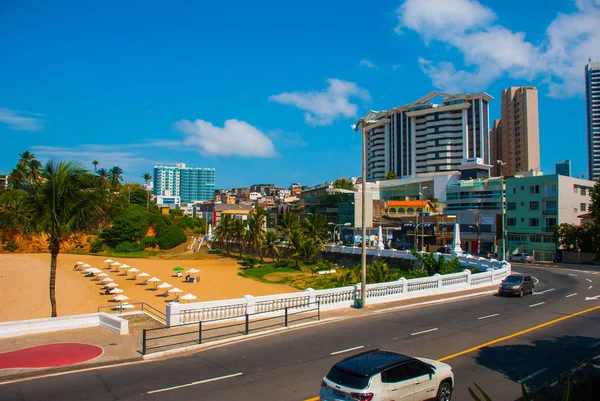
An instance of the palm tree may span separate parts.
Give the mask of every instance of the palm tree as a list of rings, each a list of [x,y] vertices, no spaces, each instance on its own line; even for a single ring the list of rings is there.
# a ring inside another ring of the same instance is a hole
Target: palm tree
[[[387,264],[383,261],[379,260],[375,260],[374,262],[367,267],[367,283],[371,284],[372,283],[380,283],[390,281],[391,277],[389,269]]]
[[[48,236],[49,249],[51,256],[49,290],[52,318],[57,316],[55,291],[57,259],[62,244],[71,234],[97,228],[103,220],[105,214],[104,209],[104,200],[100,191],[94,191],[93,181],[88,173],[80,165],[70,162],[49,161],[41,172],[42,179],[37,183],[27,184],[21,189],[4,192],[0,197],[0,228],[18,228],[24,233],[42,233]]]
[[[92,163],[94,166],[94,172],[97,172],[97,167],[99,163],[99,161],[97,160],[93,160]]]
[[[10,171],[9,176],[9,185],[11,189],[20,189],[26,184],[27,178],[27,170],[25,165],[19,162],[16,167]]]
[[[305,262],[311,262],[315,260],[321,250],[320,246],[311,238],[304,238],[300,243],[300,245],[297,251],[298,256]]]
[[[19,155],[20,159],[18,163],[22,164],[25,166],[27,166],[30,161],[35,160],[35,155],[32,153],[28,151],[26,151]]]
[[[287,212],[278,220],[277,224],[277,228],[281,234],[283,236],[287,238],[291,231],[299,227],[300,223],[298,218],[295,214],[291,212]]]
[[[242,256],[244,246],[246,230],[246,226],[244,220],[234,220],[232,227],[232,237],[238,245],[238,249],[240,253],[240,259]]]
[[[251,212],[251,217],[249,221],[249,242],[253,248],[256,252],[256,255],[262,258],[262,254],[260,252],[264,235],[266,222],[267,212],[263,207],[258,207]]]
[[[349,270],[342,272],[337,278],[337,285],[340,287],[349,286],[355,284],[357,280],[356,279],[354,271],[350,270]]]
[[[232,233],[233,220],[229,214],[222,215],[218,225],[215,229],[215,234],[222,244],[225,243],[226,252],[229,254],[229,241],[231,237]]]
[[[148,188],[148,182],[152,179],[152,175],[148,173],[144,173],[143,175],[142,173],[142,177],[145,181],[147,193],[147,211],[149,208],[150,192]]]
[[[304,236],[302,232],[299,228],[294,228],[290,233],[288,237],[289,248],[291,252],[291,256],[295,261],[296,267],[298,267],[298,260],[300,257],[299,251],[301,244],[304,239]]]
[[[113,166],[108,172],[108,177],[110,181],[113,188],[113,189],[118,190],[119,186],[120,185],[123,178],[122,176],[123,170],[117,166]]]
[[[263,243],[262,248],[266,253],[271,255],[273,262],[275,262],[275,255],[280,253],[279,249],[277,245],[279,238],[277,232],[273,230],[268,230],[265,234]]]
[[[42,177],[41,178],[42,170],[42,165],[38,160],[34,158],[27,163],[28,173],[28,179],[30,183],[34,184],[39,183]]]
[[[328,229],[326,220],[318,214],[311,214],[305,218],[304,223],[304,229],[307,237],[313,240],[317,244],[322,247],[324,243],[328,236]]]

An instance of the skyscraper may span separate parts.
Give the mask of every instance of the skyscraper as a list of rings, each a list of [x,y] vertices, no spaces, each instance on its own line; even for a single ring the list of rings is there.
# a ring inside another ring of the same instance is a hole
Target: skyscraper
[[[559,175],[571,177],[571,162],[570,160],[566,160],[562,162],[557,162],[555,165],[555,173]]]
[[[367,145],[367,181],[383,180],[386,172],[393,171],[400,177],[414,177],[418,174],[439,172],[456,171],[464,159],[481,158],[484,163],[489,163],[489,103],[493,98],[486,93],[452,95],[439,92],[432,92],[412,103],[377,113],[375,119],[387,118],[391,121],[368,132]],[[440,103],[434,103],[433,99],[442,97]]]
[[[538,93],[536,88],[531,86],[522,87],[510,87],[502,91],[501,108],[501,121],[496,120],[490,135],[492,160],[494,166],[493,175],[499,176],[499,168],[495,161],[502,160],[505,164],[503,168],[503,175],[512,176],[519,172],[533,170],[540,171],[539,132],[538,103]]]
[[[162,195],[179,196],[182,204],[190,203],[196,201],[206,201],[214,198],[215,180],[215,168],[200,168],[186,167],[184,163],[179,163],[175,166],[154,166],[154,196]]]
[[[588,160],[588,171],[589,179],[594,181],[600,178],[600,62],[591,62],[591,58],[585,68],[586,82],[586,95],[587,117]]]

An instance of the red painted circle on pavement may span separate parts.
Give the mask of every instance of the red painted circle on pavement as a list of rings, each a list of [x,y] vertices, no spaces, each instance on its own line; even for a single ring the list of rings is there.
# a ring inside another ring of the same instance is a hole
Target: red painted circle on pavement
[[[100,356],[103,352],[102,348],[94,345],[77,343],[59,343],[38,346],[2,353],[0,353],[0,369],[17,368],[37,368],[65,366],[84,362]]]

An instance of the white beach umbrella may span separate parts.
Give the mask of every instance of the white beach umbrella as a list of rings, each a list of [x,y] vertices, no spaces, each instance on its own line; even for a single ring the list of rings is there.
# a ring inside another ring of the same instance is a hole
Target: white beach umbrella
[[[108,277],[108,274],[106,273],[102,273],[98,274],[98,277]]]
[[[86,263],[82,265],[82,267],[87,268],[91,267],[91,265],[87,263]]]
[[[152,282],[159,282],[162,280],[156,277],[153,277],[147,281]]]
[[[104,263],[108,263],[110,264],[114,263],[114,261],[110,259],[106,259],[104,262]]]
[[[119,268],[129,268],[130,266],[126,264],[121,264]]]
[[[115,266],[121,266],[121,263],[119,262],[113,262],[112,265]]]
[[[106,283],[106,287],[110,287],[112,288],[117,287],[120,285],[117,283],[111,282],[107,284]]]
[[[197,299],[197,296],[191,294],[187,294],[180,297],[181,300],[187,300],[189,302],[191,300]]]
[[[113,298],[113,299],[120,302],[125,300],[129,299],[129,297],[124,295],[118,295]]]
[[[140,270],[136,268],[132,268],[130,269],[126,272],[135,273],[140,271]]]
[[[179,293],[184,292],[180,289],[175,287],[175,288],[172,289],[167,292],[171,293]]]
[[[79,261],[75,263],[77,264],[75,265],[82,265],[85,263],[81,261]]]
[[[91,273],[94,269],[95,268],[90,267],[86,269],[85,268],[85,272]]]
[[[193,268],[189,269],[186,273],[195,274],[195,273],[199,273],[200,271],[200,270]]]
[[[102,271],[100,269],[94,268],[92,266],[91,271],[93,273],[101,273]]]
[[[124,290],[119,288],[115,288],[110,291],[111,294],[119,294],[124,292]]]
[[[124,303],[122,304],[121,304],[120,308],[123,309],[130,309],[135,308],[135,305],[133,305],[128,303]]]
[[[161,284],[156,288],[164,289],[172,287],[172,285],[166,282],[165,282]]]
[[[111,282],[115,281],[113,279],[109,277],[106,277],[102,279],[102,282],[105,283]]]
[[[139,274],[136,276],[141,277],[148,277],[151,275],[145,272],[143,272]],[[160,281],[159,279],[158,281]]]

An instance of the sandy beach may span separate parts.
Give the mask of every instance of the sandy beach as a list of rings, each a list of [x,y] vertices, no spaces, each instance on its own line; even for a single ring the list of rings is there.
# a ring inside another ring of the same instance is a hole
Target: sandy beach
[[[292,287],[284,285],[263,283],[241,277],[237,274],[239,266],[235,260],[224,258],[204,260],[175,260],[111,258],[116,261],[127,264],[160,279],[169,283],[183,291],[180,295],[190,293],[198,297],[194,302],[235,298],[249,294],[257,296],[298,291]],[[147,286],[138,285],[143,279],[131,280],[131,273],[126,277],[118,275],[124,271],[117,273],[107,270],[107,264],[102,262],[108,257],[81,255],[59,254],[56,287],[57,311],[59,316],[96,312],[99,305],[115,305],[110,301],[114,295],[101,295],[102,287],[99,282],[85,277],[81,272],[72,270],[76,261],[82,261],[107,273],[124,290],[123,294],[129,297],[128,302],[145,302],[164,312],[166,303],[171,298],[156,297],[159,291],[148,291],[152,286],[150,282]],[[48,287],[50,258],[50,254],[0,254],[0,321],[24,320],[51,316]],[[201,270],[199,283],[186,283],[183,278],[174,277],[173,268],[180,266],[186,269],[195,268]]]

